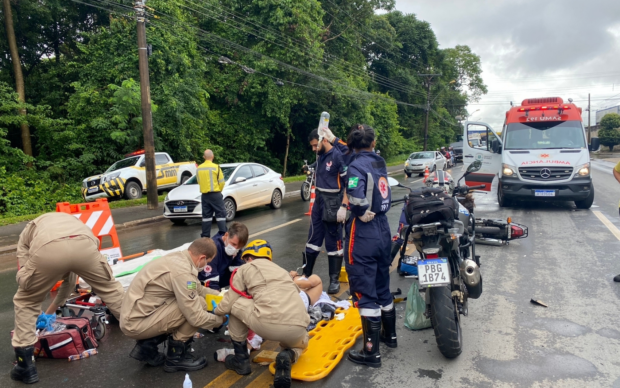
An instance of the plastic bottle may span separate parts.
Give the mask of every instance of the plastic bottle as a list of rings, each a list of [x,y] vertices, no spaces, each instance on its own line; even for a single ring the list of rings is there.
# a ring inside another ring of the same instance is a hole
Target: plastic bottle
[[[185,379],[183,383],[183,388],[192,388],[192,381],[190,379],[189,374],[186,374]]]
[[[68,361],[73,361],[91,357],[92,356],[98,354],[98,353],[97,349],[91,349],[87,350],[78,355],[72,355],[68,357]]]

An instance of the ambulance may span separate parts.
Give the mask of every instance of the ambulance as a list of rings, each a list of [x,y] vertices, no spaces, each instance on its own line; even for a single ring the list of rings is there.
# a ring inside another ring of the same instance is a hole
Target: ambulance
[[[482,169],[465,177],[468,185],[486,185],[489,192],[497,181],[497,199],[501,207],[510,206],[515,200],[528,201],[573,201],[578,209],[590,209],[594,200],[594,187],[592,182],[590,158],[586,135],[581,116],[582,109],[573,104],[570,98],[566,104],[561,97],[524,99],[520,106],[513,106],[507,111],[503,127],[501,132],[493,130],[490,125],[482,122],[464,122],[464,138],[484,132],[487,140],[485,144],[475,145],[464,142],[463,157],[465,167],[477,159],[482,162]]]

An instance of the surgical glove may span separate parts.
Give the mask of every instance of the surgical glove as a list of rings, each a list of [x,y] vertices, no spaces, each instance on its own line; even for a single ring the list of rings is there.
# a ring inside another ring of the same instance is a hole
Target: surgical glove
[[[374,219],[375,215],[376,214],[368,209],[367,209],[365,213],[361,216],[359,218],[361,221],[366,223],[371,221]]]
[[[36,326],[37,329],[41,330],[45,329],[49,331],[53,330],[52,322],[53,324],[56,320],[56,315],[54,314],[49,314],[41,313],[37,319]]]
[[[344,223],[346,220],[347,209],[344,207],[340,207],[337,213],[337,222],[340,223]]]
[[[325,127],[322,127],[318,129],[318,134],[319,136],[328,140],[328,142],[332,143],[334,141],[335,137],[335,136],[329,128]]]

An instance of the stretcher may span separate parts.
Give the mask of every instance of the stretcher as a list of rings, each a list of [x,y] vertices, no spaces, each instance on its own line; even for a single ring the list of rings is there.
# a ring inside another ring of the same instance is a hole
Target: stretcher
[[[346,351],[354,345],[356,340],[362,333],[361,321],[358,308],[349,307],[349,309],[337,308],[336,314],[344,313],[344,319],[340,320],[333,319],[329,321],[322,321],[317,324],[317,327],[309,332],[310,338],[308,346],[297,361],[292,367],[291,375],[294,380],[313,381],[319,380],[327,376],[337,365],[343,357]],[[269,369],[272,374],[275,374],[275,361],[269,365]]]

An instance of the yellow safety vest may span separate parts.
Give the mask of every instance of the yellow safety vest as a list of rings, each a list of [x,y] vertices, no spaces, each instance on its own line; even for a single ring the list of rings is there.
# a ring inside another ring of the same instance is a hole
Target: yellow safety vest
[[[224,176],[220,167],[216,164],[211,161],[207,161],[197,167],[197,180],[199,184],[201,193],[220,192],[223,190],[225,183]]]

